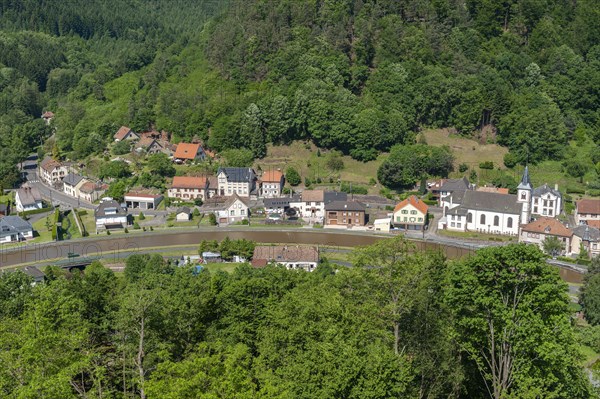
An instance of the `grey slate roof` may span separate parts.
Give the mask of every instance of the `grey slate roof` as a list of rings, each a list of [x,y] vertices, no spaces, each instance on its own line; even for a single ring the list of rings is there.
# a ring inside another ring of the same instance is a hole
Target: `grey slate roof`
[[[449,179],[440,187],[439,192],[449,192],[464,191],[470,189],[471,185],[467,178],[463,177],[462,179]]]
[[[579,237],[584,241],[589,241],[596,242],[600,241],[600,230],[596,228],[585,225],[580,225],[573,228],[573,234]]]
[[[366,208],[362,203],[355,201],[334,201],[325,205],[325,210],[330,211],[345,211],[364,212]]]
[[[184,206],[177,209],[176,214],[185,213],[189,215],[191,211],[189,207],[185,206]]]
[[[460,190],[453,192],[453,193],[442,198],[442,200],[444,200],[449,201],[449,197],[452,197],[452,203],[455,204],[461,204],[467,190]]]
[[[115,200],[105,201],[99,204],[95,211],[95,217],[96,219],[108,217],[121,216],[126,216],[127,212],[125,208]]]
[[[252,168],[243,168],[227,167],[219,168],[217,175],[223,172],[225,173],[229,182],[251,182],[256,179],[256,174]]]
[[[28,222],[17,216],[4,216],[0,221],[0,237],[4,237],[9,236],[13,234],[20,233],[24,233],[33,230],[32,225]]]
[[[324,194],[324,203],[326,204],[330,203],[334,201],[347,201],[348,195],[348,194],[344,192],[330,191],[325,191]]]
[[[236,200],[240,200],[244,205],[248,206],[248,200],[237,195],[237,193],[235,193],[227,199],[223,205],[223,209],[227,209],[233,205],[236,201]]]
[[[451,215],[466,216],[468,213],[468,209],[461,206],[458,206],[447,211],[447,215]]]
[[[518,215],[521,213],[522,207],[517,201],[517,195],[493,193],[469,190],[465,192],[463,200],[460,207],[464,209],[468,209],[514,214]]]
[[[301,200],[299,195],[298,196],[297,194],[292,197],[287,196],[289,197],[270,198],[264,198],[263,201],[265,208],[283,208],[288,207],[291,202],[298,202]]]
[[[0,213],[6,213],[8,208],[6,204],[1,204],[0,202]]]
[[[562,196],[560,192],[551,187],[550,188],[547,184],[543,184],[545,185],[535,188],[533,192],[533,196],[539,197],[547,193],[550,193],[560,198],[562,198]]]
[[[42,201],[41,195],[37,188],[33,187],[26,186],[19,189],[17,191],[18,196],[20,201],[23,206],[34,205],[38,202]]]
[[[68,185],[75,186],[81,182],[84,178],[78,174],[70,173],[63,178],[63,182]]]
[[[517,189],[521,189],[532,190],[533,187],[532,187],[530,179],[528,170],[528,166],[526,166],[521,181],[518,186]]]

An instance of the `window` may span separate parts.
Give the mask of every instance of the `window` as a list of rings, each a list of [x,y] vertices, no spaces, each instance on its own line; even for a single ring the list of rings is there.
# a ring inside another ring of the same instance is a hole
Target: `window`
[[[535,198],[534,200],[534,204],[538,204],[538,198]]]
[[[396,217],[396,222],[400,222],[401,221],[401,217],[399,216]]]
[[[457,227],[456,225],[457,228],[461,228],[461,223],[457,223]]]
[[[554,206],[554,201],[552,200],[549,201],[549,206],[552,207]]]
[[[484,214],[483,213],[480,217],[480,224],[484,225],[486,222],[486,218]]]
[[[234,216],[235,214],[235,210],[231,210],[230,212],[230,216]]]
[[[451,227],[455,227],[455,223],[453,221],[451,224]]]
[[[408,210],[402,210],[402,212],[401,210],[402,214],[408,214]]]
[[[553,211],[554,210],[550,209],[547,211],[549,212],[549,216],[553,216]]]
[[[512,217],[509,217],[507,220],[507,228],[512,228],[513,226],[513,221]]]
[[[417,211],[416,210],[412,210],[409,212],[413,215],[417,214]]]
[[[473,221],[473,214],[469,212],[467,216],[467,223],[472,223]]]
[[[423,218],[419,217],[418,220],[419,222],[423,222]]]
[[[343,222],[344,223],[346,223],[346,219],[344,217]]]
[[[499,216],[495,215],[497,216],[494,216],[494,226],[499,226]]]
[[[536,207],[538,206],[534,207],[534,211],[532,212],[537,213],[538,213],[538,207]]]
[[[526,200],[527,195],[526,192],[522,192],[521,194],[521,198],[522,200]]]
[[[246,214],[246,210],[245,209],[241,209],[240,212],[241,215],[245,215]]]
[[[355,223],[359,224],[357,223],[359,223],[359,219],[357,217],[355,220]]]

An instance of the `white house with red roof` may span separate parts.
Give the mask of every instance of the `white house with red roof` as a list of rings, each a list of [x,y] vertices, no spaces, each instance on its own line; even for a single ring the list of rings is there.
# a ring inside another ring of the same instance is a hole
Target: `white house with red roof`
[[[270,170],[264,172],[261,177],[259,181],[260,189],[260,196],[266,198],[275,198],[281,196],[282,191],[284,184],[284,174],[279,170]]]
[[[414,195],[412,195],[407,198],[396,205],[393,212],[392,223],[394,227],[409,230],[424,230],[427,223],[428,205]]]
[[[192,162],[205,159],[205,154],[203,149],[200,143],[179,143],[173,156],[174,162],[179,163]]]
[[[211,197],[216,193],[217,187],[215,186],[210,189],[211,178],[205,176],[201,177],[183,176],[175,176],[171,185],[168,191],[168,198],[176,198],[186,200],[193,200],[198,198],[205,200]]]
[[[114,137],[114,141],[117,142],[125,140],[139,140],[140,136],[128,127],[127,126],[123,126],[115,133]]]

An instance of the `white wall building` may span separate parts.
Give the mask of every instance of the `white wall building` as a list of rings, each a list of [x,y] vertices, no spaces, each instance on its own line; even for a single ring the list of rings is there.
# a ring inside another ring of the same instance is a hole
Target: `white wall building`
[[[6,216],[0,219],[0,243],[18,242],[27,239],[33,238],[33,228],[30,223],[17,216]]]
[[[256,195],[256,174],[252,168],[219,168],[217,173],[218,185],[218,190],[217,195],[224,196],[231,196],[236,194],[242,197],[249,197],[252,195]]]
[[[37,188],[24,185],[22,188],[18,189],[15,195],[15,205],[18,212],[29,211],[43,208],[43,203],[41,195]]]

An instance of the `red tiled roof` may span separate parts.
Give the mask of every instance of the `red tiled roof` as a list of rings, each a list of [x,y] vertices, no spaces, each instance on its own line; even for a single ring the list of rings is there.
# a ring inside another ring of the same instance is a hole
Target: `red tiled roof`
[[[490,187],[486,186],[476,187],[476,191],[493,193],[504,194],[509,194],[509,189],[507,188]]]
[[[53,118],[54,117],[54,113],[50,111],[46,111],[42,116],[42,118],[47,119]]]
[[[576,202],[576,208],[578,214],[600,214],[600,200],[584,199]]]
[[[567,228],[560,222],[553,218],[545,217],[541,217],[536,220],[522,227],[523,231],[538,233],[557,236],[566,237],[571,237],[573,234],[573,232]]]
[[[55,160],[51,158],[46,158],[40,163],[41,168],[49,172],[50,172],[56,168],[62,166],[60,162]]]
[[[205,187],[207,178],[205,177],[180,176],[179,176],[175,176],[172,183],[171,188],[181,188],[202,189]]]
[[[394,213],[400,210],[406,206],[410,204],[411,205],[420,211],[425,214],[428,212],[428,206],[423,201],[418,199],[416,196],[412,195],[407,198],[399,203],[398,203],[394,209]]]
[[[200,144],[186,143],[179,143],[175,152],[174,158],[183,159],[194,160],[198,153],[200,148]]]
[[[261,178],[261,181],[266,182],[280,182],[283,175],[284,174],[280,171],[276,170],[271,170],[264,172]]]
[[[600,229],[600,220],[586,220],[585,223],[589,226],[598,229]]]
[[[114,138],[116,140],[123,140],[125,137],[131,130],[129,127],[123,126],[115,133]]]

